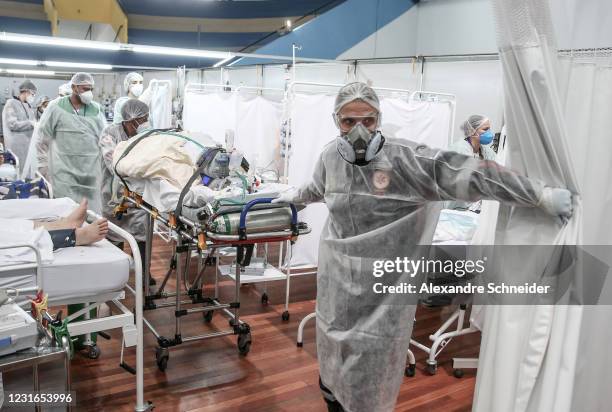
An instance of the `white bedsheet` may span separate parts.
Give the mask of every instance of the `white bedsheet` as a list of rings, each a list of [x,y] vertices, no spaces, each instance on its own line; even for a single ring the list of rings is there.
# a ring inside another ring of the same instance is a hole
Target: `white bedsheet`
[[[43,291],[48,294],[50,300],[56,303],[63,300],[97,295],[109,292],[120,291],[125,287],[129,277],[130,257],[109,242],[105,240],[93,245],[61,249],[54,252],[54,261],[43,265],[42,276]],[[0,288],[7,287],[18,288],[36,286],[36,272],[33,268],[3,272],[0,272]]]
[[[83,297],[121,290],[127,282],[129,275],[129,268],[130,260],[129,256],[105,240],[92,245],[61,249],[53,252],[53,261],[43,264],[42,277],[43,289],[54,302],[77,297]],[[0,216],[7,219],[52,219],[68,215],[78,205],[68,197],[59,199],[29,199],[0,201]],[[31,269],[0,271],[0,287],[12,287],[16,288],[32,286],[36,285],[35,270]]]

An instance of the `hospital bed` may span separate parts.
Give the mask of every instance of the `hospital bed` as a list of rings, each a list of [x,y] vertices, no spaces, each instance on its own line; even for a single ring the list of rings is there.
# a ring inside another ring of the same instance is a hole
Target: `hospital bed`
[[[32,310],[34,316],[47,328],[42,329],[47,336],[72,354],[74,353],[73,342],[74,338],[82,335],[86,337],[84,345],[88,348],[88,357],[96,359],[100,354],[99,348],[91,340],[91,334],[120,328],[122,332],[122,344],[120,366],[137,377],[137,410],[144,411],[151,406],[144,404],[143,386],[142,331],[142,309],[138,310],[138,303],[142,301],[142,270],[136,240],[129,234],[109,221],[109,230],[127,242],[135,253],[134,260],[106,240],[90,245],[59,249],[53,252],[53,262],[43,262],[41,254],[34,244],[14,244],[4,241],[0,248],[4,250],[26,248],[34,252],[35,261],[31,263],[16,263],[0,262],[0,288],[10,288],[17,292],[16,302],[22,306]],[[67,199],[46,200],[50,215],[61,215],[64,210],[72,210],[66,203],[77,204]],[[68,316],[52,315],[51,307],[80,303],[83,308]],[[124,348],[136,345],[137,361],[136,369],[123,361]],[[126,288],[136,295],[136,317],[123,303]],[[90,313],[106,303],[112,311],[108,316],[91,318]],[[137,288],[133,289],[128,285],[130,268],[133,264]],[[32,208],[24,207],[21,215],[12,217],[28,218]],[[102,217],[88,210],[88,220],[95,220]],[[18,200],[25,206],[29,200]]]
[[[36,176],[32,179],[20,179],[19,174],[20,162],[17,156],[9,150],[5,150],[4,153],[0,153],[4,160],[0,166],[0,200],[5,199],[46,198],[52,198],[52,190],[50,185],[43,176],[36,172]]]
[[[244,176],[235,177],[233,182],[240,181],[246,184],[241,193],[216,191],[222,195],[214,200],[209,198],[186,206],[183,202],[194,189],[194,183],[201,181],[220,190],[231,176],[227,167],[228,155],[224,148],[200,146],[196,171],[183,188],[169,196],[167,192],[160,196],[160,182],[153,182],[146,179],[135,179],[120,172],[119,163],[133,150],[138,150],[138,145],[155,133],[169,134],[173,136],[181,136],[179,130],[154,130],[135,137],[120,155],[115,151],[115,173],[123,180],[124,196],[115,213],[118,219],[132,208],[139,208],[148,214],[147,245],[145,264],[145,311],[171,307],[175,312],[174,338],[164,336],[145,318],[144,323],[157,339],[156,361],[159,370],[166,371],[170,348],[188,342],[237,334],[237,349],[242,356],[250,352],[251,340],[250,326],[239,318],[241,279],[254,259],[255,246],[262,243],[266,251],[269,243],[289,241],[292,245],[299,236],[311,232],[307,225],[297,221],[297,208],[293,205],[271,204],[271,200],[278,194],[278,186],[260,186],[261,190],[255,192]],[[152,238],[156,221],[169,229],[173,244],[173,251],[166,274],[157,290],[151,290],[149,284]],[[206,322],[211,322],[214,312],[220,313],[229,318],[229,329],[186,337],[181,334],[181,317],[199,313]],[[235,284],[235,292],[232,302],[221,302],[218,292],[219,259],[228,255],[234,257],[232,278]],[[205,294],[204,270],[214,264],[216,268],[214,291],[209,297]],[[284,321],[288,319],[288,297],[290,273],[287,269]],[[175,278],[175,291],[167,292],[166,287],[173,274]],[[191,262],[194,256],[197,260],[197,270],[192,275]],[[167,199],[175,199],[176,203],[168,205]]]
[[[477,328],[471,325],[466,326],[465,322],[467,307],[467,303],[461,303],[451,315],[429,338],[431,342],[430,347],[411,338],[410,345],[424,351],[428,356],[426,363],[426,372],[432,376],[437,372],[437,357],[451,340],[456,337],[478,332]],[[471,211],[461,211],[442,209],[432,244],[443,250],[445,246],[452,246],[469,245],[479,221],[479,215]],[[408,365],[405,371],[406,376],[411,377],[415,375],[414,355],[409,351],[408,356]],[[459,375],[461,366],[457,363],[455,375]]]

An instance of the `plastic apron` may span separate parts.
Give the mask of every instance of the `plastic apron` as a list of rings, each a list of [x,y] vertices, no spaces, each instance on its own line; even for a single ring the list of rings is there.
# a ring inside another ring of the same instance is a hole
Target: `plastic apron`
[[[105,120],[99,106],[95,103],[83,107],[80,114],[76,114],[67,97],[62,98],[59,102],[47,108],[41,120],[40,133],[50,138],[50,144],[48,158],[48,173],[53,189],[55,198],[68,197],[79,203],[82,198],[89,199],[89,208],[97,212],[101,212],[100,186],[101,174],[101,158],[98,143],[100,134],[105,126]]]
[[[402,380],[418,296],[379,294],[372,293],[370,287],[374,281],[372,261],[407,257],[415,260],[421,258],[431,243],[443,200],[465,200],[492,199],[524,206],[536,205],[544,185],[520,176],[492,162],[482,161],[461,154],[433,149],[404,140],[388,139],[382,150],[368,166],[358,167],[345,162],[338,154],[335,141],[326,146],[316,167],[312,182],[298,191],[298,201],[315,202],[324,200],[329,210],[329,216],[320,240],[317,286],[317,348],[321,379],[347,411],[358,412],[393,411]],[[398,276],[395,282],[404,282],[405,278]]]

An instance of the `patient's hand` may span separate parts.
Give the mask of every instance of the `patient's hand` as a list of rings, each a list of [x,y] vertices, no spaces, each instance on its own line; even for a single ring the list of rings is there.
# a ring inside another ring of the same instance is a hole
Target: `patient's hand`
[[[75,232],[76,238],[76,246],[88,245],[99,241],[105,238],[108,233],[108,221],[105,219],[99,219],[94,222],[83,227],[77,228]]]

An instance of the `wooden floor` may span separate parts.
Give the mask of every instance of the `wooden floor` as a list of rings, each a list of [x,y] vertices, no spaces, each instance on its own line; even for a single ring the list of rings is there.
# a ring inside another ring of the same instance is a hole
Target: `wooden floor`
[[[296,347],[297,328],[301,319],[315,309],[315,275],[292,277],[291,287],[290,322],[283,322],[280,317],[284,309],[284,282],[269,284],[270,305],[264,307],[260,301],[262,286],[245,285],[241,288],[242,314],[251,327],[253,343],[249,354],[245,358],[238,354],[235,335],[184,344],[171,349],[168,367],[164,374],[158,370],[154,357],[156,342],[151,333],[145,331],[145,400],[152,401],[158,411],[327,411],[318,387],[318,372],[313,321],[306,327],[303,348]],[[431,377],[424,372],[425,353],[416,350],[417,372],[414,378],[405,378],[397,403],[397,411],[470,411],[475,381],[475,373],[468,371],[461,380],[452,376],[452,358],[477,356],[480,337],[476,334],[456,338],[441,352],[438,373]],[[95,362],[77,354],[72,363],[73,388],[76,392],[79,411],[132,411],[135,403],[135,377],[118,367],[121,344],[120,332],[114,330],[110,341],[98,338],[102,354]],[[450,313],[450,309],[435,309],[419,308],[413,337],[423,343]],[[183,336],[201,334],[210,330],[227,328],[227,319],[216,313],[210,326],[205,324],[200,314],[183,317]],[[168,338],[174,335],[173,307],[144,313]],[[170,248],[164,243],[156,239],[151,271],[159,281],[167,269]],[[27,390],[30,377],[27,371],[4,374],[5,390]],[[62,388],[61,371],[57,368],[43,373],[43,386],[57,390]],[[233,292],[233,283],[224,281],[221,288],[221,298],[228,302]],[[127,349],[126,361],[135,367],[134,349]],[[206,278],[212,279],[212,270]],[[133,300],[127,299],[129,308]]]

